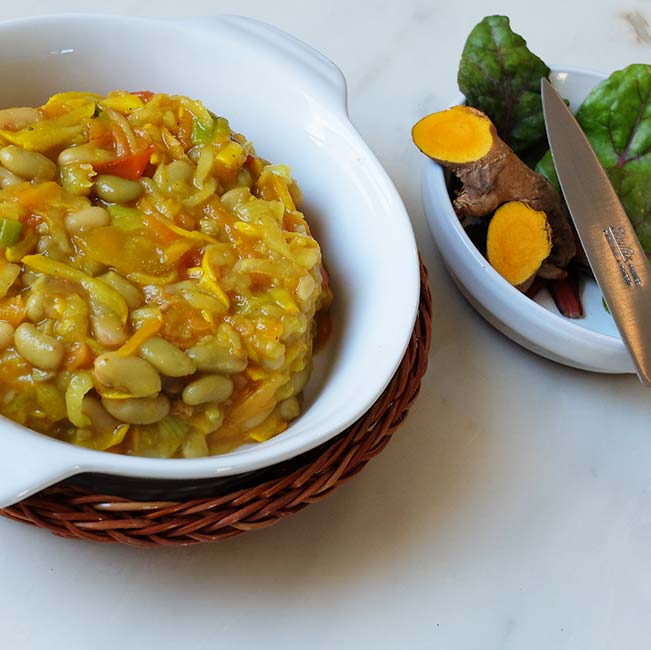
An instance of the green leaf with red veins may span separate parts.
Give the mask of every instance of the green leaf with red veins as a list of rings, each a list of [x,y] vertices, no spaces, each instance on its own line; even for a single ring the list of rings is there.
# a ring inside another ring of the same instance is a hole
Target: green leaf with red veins
[[[488,16],[475,26],[466,42],[458,70],[458,84],[468,103],[488,115],[494,123],[501,138],[517,153],[521,155],[539,147],[546,142],[540,90],[540,79],[549,75],[550,69],[542,60],[528,49],[525,40],[511,30],[508,17],[503,16]]]
[[[577,112],[577,119],[603,165],[645,250],[651,253],[651,64],[632,64],[622,70],[615,72],[592,90]]]

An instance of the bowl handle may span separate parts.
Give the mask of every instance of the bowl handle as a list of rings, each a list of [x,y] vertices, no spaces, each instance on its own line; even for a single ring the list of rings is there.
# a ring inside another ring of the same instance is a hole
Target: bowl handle
[[[233,15],[219,15],[215,16],[195,17],[187,19],[187,22],[198,28],[209,29],[225,25],[231,30],[236,31],[243,37],[251,39],[257,44],[265,44],[272,49],[285,55],[288,62],[300,71],[308,74],[313,85],[317,82],[321,92],[321,99],[336,111],[342,113],[347,117],[347,84],[342,71],[330,60],[313,48],[295,37],[267,23],[243,16]]]
[[[81,471],[80,466],[75,463],[74,456],[71,452],[71,446],[51,439],[40,440],[38,444],[34,444],[34,437],[42,435],[21,429],[0,417],[0,508],[8,507],[37,492]]]

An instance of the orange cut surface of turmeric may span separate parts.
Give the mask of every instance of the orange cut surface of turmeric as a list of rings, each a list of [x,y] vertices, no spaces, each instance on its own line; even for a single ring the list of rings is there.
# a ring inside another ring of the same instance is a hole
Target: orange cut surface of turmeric
[[[549,227],[545,213],[534,209],[521,201],[512,201],[501,206],[495,213],[489,225],[487,235],[487,257],[494,269],[511,284],[525,292],[545,259],[549,256],[552,246]]]
[[[489,118],[482,113],[472,108],[465,106],[456,106],[449,109],[428,115],[415,124],[412,130],[412,137],[414,142],[421,151],[433,159],[450,163],[463,164],[481,159],[488,154],[493,145],[494,140],[491,131],[492,124]]]

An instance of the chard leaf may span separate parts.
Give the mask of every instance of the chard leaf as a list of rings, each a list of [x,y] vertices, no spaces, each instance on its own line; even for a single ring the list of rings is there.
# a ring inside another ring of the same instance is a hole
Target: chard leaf
[[[578,110],[576,117],[603,165],[646,251],[651,252],[651,64],[632,64],[622,70],[617,71],[594,88]]]
[[[576,114],[577,119],[604,167],[640,240],[645,251],[651,252],[651,64],[633,64],[616,72],[596,86],[586,98]],[[560,189],[551,154],[548,150],[538,163],[536,169]]]
[[[538,162],[535,168],[535,171],[547,178],[558,191],[561,192],[560,184],[558,178],[551,154],[549,148]]]
[[[521,154],[546,142],[540,91],[540,79],[549,75],[550,70],[544,62],[527,48],[526,41],[511,30],[508,17],[503,16],[487,16],[473,29],[466,42],[461,59],[458,74],[458,84],[468,103],[488,115],[496,126],[499,135],[516,153]]]

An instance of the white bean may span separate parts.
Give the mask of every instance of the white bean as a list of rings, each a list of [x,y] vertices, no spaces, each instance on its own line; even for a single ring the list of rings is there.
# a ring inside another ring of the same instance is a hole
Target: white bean
[[[0,110],[0,129],[8,129],[16,131],[21,129],[41,119],[41,115],[38,109],[31,107],[14,107],[6,109]]]
[[[183,391],[182,396],[183,402],[191,406],[196,406],[200,404],[214,402],[221,402],[229,398],[233,390],[233,381],[229,378],[218,375],[210,375],[199,378],[187,385]]]
[[[19,265],[11,263],[4,263],[0,262],[0,297],[4,297],[8,291],[17,279],[20,274],[21,268]]]
[[[117,427],[123,424],[107,412],[102,405],[99,399],[91,396],[85,396],[82,402],[82,411],[91,421],[94,430],[101,435],[105,435],[113,433]]]
[[[0,351],[3,351],[10,346],[13,341],[14,329],[12,325],[6,321],[0,319]]]
[[[96,228],[108,225],[110,222],[110,216],[107,210],[100,206],[89,206],[78,211],[67,215],[64,220],[66,231],[71,234],[75,234]]]
[[[247,187],[238,187],[234,189],[226,191],[220,198],[221,201],[224,206],[231,211],[248,201],[251,197],[251,190]]]
[[[134,310],[143,305],[144,300],[143,296],[139,288],[134,285],[121,275],[114,271],[109,271],[103,275],[97,278],[106,283],[118,292],[126,300],[129,309]]]
[[[47,181],[55,178],[57,171],[56,164],[44,155],[40,153],[32,151],[27,151],[15,145],[8,145],[0,150],[0,162],[11,172],[25,179],[40,181]]]
[[[307,365],[303,370],[298,372],[292,376],[291,381],[293,388],[293,395],[299,394],[303,389],[307,383],[310,377],[311,373],[311,366]]]
[[[62,343],[55,338],[39,331],[34,325],[27,323],[23,323],[15,330],[14,340],[16,349],[20,355],[33,365],[44,370],[54,370],[59,366],[63,358],[64,350]]]
[[[32,287],[36,283],[39,278],[43,278],[43,276],[31,271],[23,271],[21,278],[22,284],[26,287]]]
[[[301,410],[299,401],[296,397],[292,397],[281,402],[278,406],[278,412],[281,417],[286,421],[290,421],[294,419],[299,415]]]
[[[129,203],[138,199],[142,193],[143,189],[142,185],[137,181],[125,179],[118,176],[110,175],[99,175],[95,181],[95,193],[101,199],[109,203]]]
[[[87,164],[107,162],[113,160],[114,156],[109,151],[99,148],[93,143],[86,143],[65,149],[60,153],[57,160],[59,165],[73,164],[76,163]]]
[[[91,316],[91,320],[94,337],[103,345],[110,348],[116,348],[122,345],[127,339],[127,332],[118,317],[112,312],[108,312]]]
[[[152,337],[146,341],[140,346],[139,355],[153,365],[160,373],[169,377],[180,377],[190,375],[194,373],[196,369],[195,363],[180,349],[162,337]]]
[[[228,348],[216,340],[213,339],[201,341],[187,351],[187,355],[194,361],[198,369],[202,371],[226,373],[233,373],[240,372],[246,368],[248,361],[246,357],[238,357],[231,354]]]
[[[224,418],[224,414],[221,410],[218,405],[209,405],[205,407],[204,406],[203,417],[209,426],[209,431],[216,431],[223,424]]]
[[[109,352],[96,358],[94,364],[95,377],[104,385],[124,392],[135,397],[150,397],[160,392],[161,388],[161,379],[154,367],[146,361],[138,357],[125,357]]]
[[[112,416],[125,423],[142,425],[151,424],[159,421],[168,415],[170,410],[170,404],[169,400],[166,396],[161,394],[154,398],[149,397],[122,399],[114,399],[104,398],[102,401],[103,406]]]
[[[43,319],[45,314],[45,302],[43,296],[39,293],[31,292],[25,303],[26,311],[28,317],[33,323],[37,323]]]
[[[5,188],[25,182],[24,179],[11,172],[7,169],[1,166],[0,167],[0,188],[5,189]]]
[[[292,375],[289,382],[279,389],[276,396],[280,401],[288,399],[299,394],[303,390],[309,379],[311,374],[311,364],[308,364],[304,369],[293,374]]]
[[[194,174],[194,168],[191,164],[184,160],[173,160],[167,167],[168,180],[170,184],[181,182],[189,183],[191,181]]]

